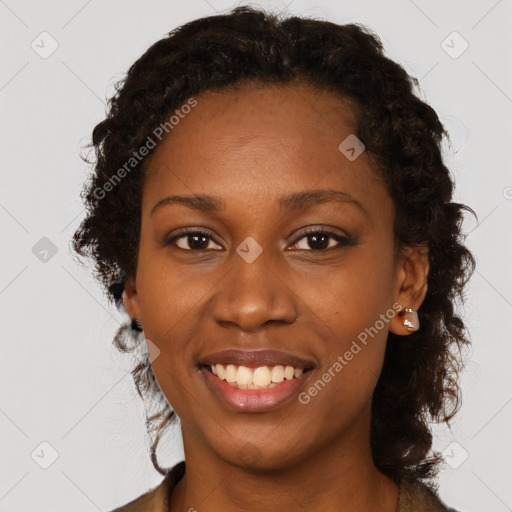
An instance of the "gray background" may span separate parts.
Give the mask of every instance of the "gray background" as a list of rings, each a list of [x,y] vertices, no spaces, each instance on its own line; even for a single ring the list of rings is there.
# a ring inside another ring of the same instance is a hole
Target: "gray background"
[[[151,466],[142,408],[129,373],[134,362],[111,347],[112,336],[123,318],[106,301],[89,271],[78,266],[70,257],[69,240],[84,214],[79,196],[88,168],[79,158],[95,124],[104,118],[105,98],[112,95],[113,84],[146,49],[168,31],[189,20],[234,7],[234,2],[218,0],[176,1],[0,1],[1,67],[0,81],[1,179],[0,198],[1,245],[0,302],[2,337],[0,353],[0,511],[79,511],[110,510],[158,484],[162,477]],[[440,474],[440,495],[449,505],[465,512],[512,510],[511,461],[512,390],[510,372],[512,349],[509,325],[512,303],[510,262],[512,205],[511,136],[512,93],[511,44],[512,1],[429,1],[425,0],[337,2],[293,0],[288,6],[283,2],[259,2],[255,4],[327,19],[336,23],[361,22],[380,35],[388,55],[421,80],[422,95],[435,109],[452,136],[453,148],[445,145],[444,157],[457,182],[455,200],[471,205],[480,217],[479,225],[469,216],[464,225],[468,246],[475,252],[478,266],[468,290],[464,313],[474,342],[462,380],[464,402],[451,432],[436,426],[435,448],[448,452],[450,462]],[[181,436],[177,430],[164,438],[159,451],[162,464],[170,466],[182,459]],[[59,47],[44,59],[40,53],[51,50],[52,39]]]

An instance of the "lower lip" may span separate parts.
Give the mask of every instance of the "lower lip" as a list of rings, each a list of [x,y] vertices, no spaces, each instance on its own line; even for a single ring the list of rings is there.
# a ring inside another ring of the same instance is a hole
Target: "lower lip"
[[[249,389],[245,390],[232,386],[225,381],[220,379],[205,367],[201,367],[201,372],[209,389],[222,399],[227,406],[232,409],[239,412],[263,412],[275,409],[292,398],[297,395],[302,385],[309,377],[313,370],[306,371],[300,376],[290,380],[285,380],[273,388],[257,389]]]

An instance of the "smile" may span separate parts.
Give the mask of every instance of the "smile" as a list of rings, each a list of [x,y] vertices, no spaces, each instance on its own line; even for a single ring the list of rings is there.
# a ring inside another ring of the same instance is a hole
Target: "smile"
[[[200,366],[200,372],[208,388],[221,402],[225,406],[238,412],[265,412],[276,408],[289,401],[299,393],[305,382],[312,374],[312,368],[303,369],[280,365],[250,368],[245,366],[228,364],[228,365],[217,364]]]

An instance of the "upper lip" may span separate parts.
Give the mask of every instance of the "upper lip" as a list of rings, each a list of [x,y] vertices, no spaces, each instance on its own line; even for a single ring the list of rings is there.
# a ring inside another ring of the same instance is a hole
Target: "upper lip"
[[[229,349],[210,354],[200,359],[199,364],[204,365],[229,364],[239,365],[248,367],[273,366],[279,365],[288,366],[305,369],[311,368],[315,366],[314,362],[309,359],[278,350],[270,350],[266,349],[254,351],[233,349]]]

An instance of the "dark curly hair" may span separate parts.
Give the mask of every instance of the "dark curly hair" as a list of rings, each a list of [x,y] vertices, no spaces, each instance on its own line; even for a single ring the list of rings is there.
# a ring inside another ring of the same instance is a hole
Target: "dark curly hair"
[[[192,97],[208,90],[219,90],[251,82],[285,85],[297,80],[314,88],[328,90],[354,100],[358,108],[357,136],[386,184],[397,211],[394,228],[396,247],[428,245],[430,270],[427,278],[428,291],[419,311],[421,329],[407,336],[388,335],[384,365],[373,395],[371,433],[372,456],[377,468],[396,482],[403,478],[422,480],[432,488],[443,456],[432,452],[431,421],[449,423],[460,407],[459,373],[463,366],[463,347],[470,343],[465,324],[455,312],[456,301],[465,302],[464,288],[475,267],[475,259],[463,243],[461,230],[464,209],[476,216],[470,207],[451,201],[454,185],[440,153],[443,137],[449,137],[434,110],[413,93],[420,84],[397,63],[386,57],[379,37],[361,24],[339,24],[295,16],[287,17],[242,5],[225,14],[198,19],[180,26],[152,45],[130,68],[125,77],[115,85],[116,92],[109,100],[107,117],[94,127],[91,146],[95,148],[96,161],[93,173],[82,194],[88,212],[72,239],[73,248],[79,256],[93,258],[95,275],[104,286],[109,299],[120,309],[125,281],[136,272],[141,219],[141,198],[145,164],[152,149],[142,158],[137,151],[151,139],[151,134]],[[162,474],[168,473],[157,464],[156,447],[166,426],[178,420],[155,380],[148,360],[131,370],[139,395],[163,406],[159,412],[149,417],[146,410],[147,426],[158,433],[150,449],[154,467]],[[122,340],[127,333],[141,330],[128,323],[117,331],[114,344],[122,351],[134,349]],[[126,172],[127,161],[133,169]]]

